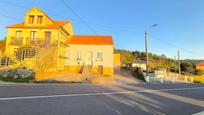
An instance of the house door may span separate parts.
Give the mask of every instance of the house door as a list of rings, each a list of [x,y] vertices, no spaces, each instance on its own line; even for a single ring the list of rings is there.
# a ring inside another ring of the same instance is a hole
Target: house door
[[[98,67],[98,74],[103,75],[103,67],[104,66],[100,65]]]
[[[45,43],[48,44],[50,43],[51,37],[51,32],[45,32]]]

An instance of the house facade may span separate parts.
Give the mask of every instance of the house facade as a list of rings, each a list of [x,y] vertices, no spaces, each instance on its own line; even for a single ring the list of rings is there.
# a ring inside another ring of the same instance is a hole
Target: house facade
[[[130,63],[127,63],[127,66],[130,67],[136,68],[137,67],[141,68],[142,70],[146,70],[146,62],[142,60],[136,60]]]
[[[204,61],[199,62],[201,63],[196,64],[196,69],[202,70],[204,73]]]
[[[113,75],[113,50],[114,50],[112,38],[111,36],[73,36],[70,38],[72,39],[67,41],[67,46],[68,44],[67,51],[67,57],[71,57],[69,58],[68,58],[65,65],[66,65],[71,72],[79,72],[81,71],[83,73],[92,73],[104,75]]]
[[[37,7],[32,8],[32,9],[25,13],[24,18],[24,22],[8,26],[7,27],[7,31],[5,49],[5,53],[1,56],[2,61],[7,61],[10,68],[25,67],[33,69],[37,72],[47,72],[65,70],[72,72],[86,72],[95,73],[103,75],[113,75],[113,42],[111,36],[75,36],[74,33],[71,22],[69,21],[53,20]]]

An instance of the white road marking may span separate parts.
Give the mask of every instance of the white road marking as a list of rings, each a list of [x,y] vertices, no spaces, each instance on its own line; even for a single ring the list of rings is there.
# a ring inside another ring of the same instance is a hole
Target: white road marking
[[[108,95],[124,94],[132,94],[142,92],[151,92],[166,91],[172,91],[187,90],[200,89],[204,89],[204,87],[192,87],[190,88],[181,88],[167,89],[151,90],[147,90],[131,91],[124,91],[112,92],[96,93],[77,94],[69,94],[57,95],[53,95],[37,96],[30,96],[14,97],[6,97],[0,98],[0,101],[13,100],[31,99],[49,98],[65,97],[72,97],[87,96],[93,96]]]

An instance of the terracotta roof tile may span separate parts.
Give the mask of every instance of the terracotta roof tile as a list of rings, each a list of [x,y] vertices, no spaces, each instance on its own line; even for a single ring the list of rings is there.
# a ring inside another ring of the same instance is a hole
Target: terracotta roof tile
[[[112,36],[72,36],[70,40],[66,42],[68,43],[66,44],[73,44],[88,45],[113,45],[113,43]]]
[[[5,44],[4,43],[0,43],[0,49],[5,49]]]
[[[9,28],[38,28],[45,29],[43,28],[47,29],[51,29],[58,28],[63,25],[69,23],[69,21],[54,21],[54,23],[47,26],[25,26],[25,24],[24,23],[20,23],[8,26],[6,27]]]

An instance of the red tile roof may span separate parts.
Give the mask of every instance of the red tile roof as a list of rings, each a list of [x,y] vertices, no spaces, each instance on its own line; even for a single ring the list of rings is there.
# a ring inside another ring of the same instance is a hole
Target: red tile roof
[[[66,42],[68,43],[66,44],[71,44],[86,45],[113,45],[113,43],[112,36],[72,36],[70,40]]]
[[[4,43],[0,43],[0,49],[4,49],[5,48],[5,44]]]
[[[202,61],[197,64],[195,65],[198,66],[204,66],[204,61]]]
[[[54,21],[54,23],[47,26],[25,26],[25,24],[24,23],[20,23],[8,26],[6,27],[9,28],[34,28],[47,29],[52,29],[59,28],[59,27],[64,25],[65,24],[69,23],[69,21]]]

